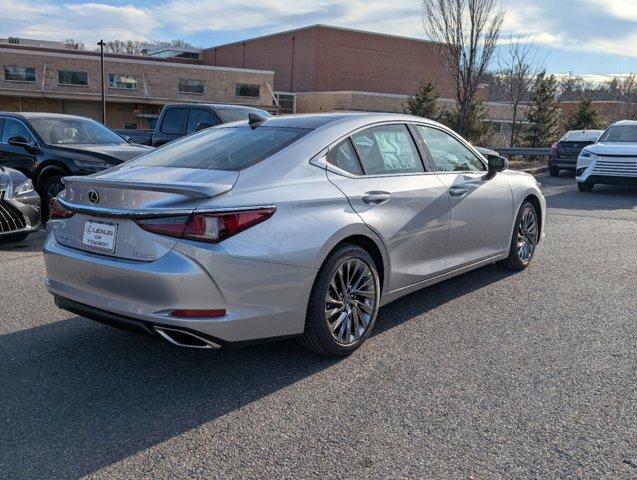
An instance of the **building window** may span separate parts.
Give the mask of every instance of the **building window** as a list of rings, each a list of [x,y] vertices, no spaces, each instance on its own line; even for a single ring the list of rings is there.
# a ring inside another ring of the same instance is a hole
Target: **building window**
[[[133,75],[113,74],[108,74],[108,84],[109,88],[118,89],[137,90],[137,77]]]
[[[179,79],[179,92],[189,94],[204,94],[204,80],[183,79]]]
[[[279,108],[278,114],[292,114],[296,113],[296,95],[291,93],[287,93],[275,92],[274,95],[277,101]]]
[[[256,98],[260,97],[260,86],[255,84],[235,84],[235,95],[241,97],[249,97]]]
[[[32,83],[36,83],[36,75],[34,67],[12,66],[4,66],[5,79],[6,81],[25,82]]]
[[[58,70],[58,81],[59,85],[76,86],[88,86],[88,73],[84,71],[78,71]]]

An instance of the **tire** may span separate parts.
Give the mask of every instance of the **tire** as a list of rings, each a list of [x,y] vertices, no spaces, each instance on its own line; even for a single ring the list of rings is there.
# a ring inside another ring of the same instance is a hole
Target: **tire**
[[[558,177],[560,172],[560,170],[559,168],[555,166],[551,166],[549,169],[549,172],[550,176],[554,177]]]
[[[308,350],[322,355],[335,357],[349,355],[361,345],[370,335],[377,317],[380,298],[380,282],[375,264],[371,256],[361,247],[350,244],[345,244],[337,249],[326,259],[317,276],[312,289],[307,308],[305,330],[299,341]],[[327,306],[332,306],[332,315],[328,316]],[[339,282],[339,271],[342,275],[343,282]],[[351,289],[345,288],[345,294],[339,295],[345,286]],[[336,302],[330,302],[327,295]]]
[[[584,182],[577,182],[577,184],[579,191],[584,192],[589,192],[593,190],[594,186],[595,185],[590,183]]]
[[[525,269],[530,265],[539,240],[539,214],[532,203],[525,201],[522,205],[516,217],[514,230],[511,238],[509,256],[504,260],[497,262],[500,266],[508,270],[515,271],[520,271]],[[534,220],[534,229],[535,233],[533,238],[532,232],[528,232],[528,236],[523,230],[525,226],[521,223],[528,220],[530,214]],[[521,243],[527,239],[530,251],[524,250]]]
[[[42,217],[43,223],[48,220],[49,214],[49,209],[50,203],[52,198],[57,195],[60,191],[64,189],[64,185],[62,181],[63,175],[53,175],[47,179],[44,183],[41,194],[41,203]]]
[[[29,233],[19,233],[17,234],[12,234],[0,237],[0,242],[5,243],[20,242],[24,240],[28,237]]]

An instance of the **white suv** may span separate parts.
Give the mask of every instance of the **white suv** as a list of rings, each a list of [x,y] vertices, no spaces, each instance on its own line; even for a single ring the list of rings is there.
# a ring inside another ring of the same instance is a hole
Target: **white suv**
[[[601,135],[597,143],[584,148],[579,155],[576,166],[576,180],[580,191],[591,191],[595,184],[628,184],[637,185],[637,121],[629,121],[625,120],[614,123]]]

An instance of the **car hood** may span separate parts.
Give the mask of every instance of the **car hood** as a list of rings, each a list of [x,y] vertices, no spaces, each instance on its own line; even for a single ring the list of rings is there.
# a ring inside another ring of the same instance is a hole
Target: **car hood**
[[[92,144],[70,145],[55,145],[50,147],[59,153],[64,152],[83,154],[106,161],[112,164],[118,164],[152,151],[153,147],[125,143],[123,144]]]
[[[633,156],[637,156],[637,143],[596,143],[585,148],[585,150],[593,153],[599,155],[610,155]]]

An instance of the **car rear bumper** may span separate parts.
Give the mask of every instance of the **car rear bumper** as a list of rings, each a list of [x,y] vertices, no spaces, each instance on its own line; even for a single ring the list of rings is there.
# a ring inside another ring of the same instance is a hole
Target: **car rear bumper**
[[[557,167],[561,169],[570,169],[575,170],[577,161],[577,158],[550,157],[548,164],[549,167]]]
[[[180,243],[167,254],[152,262],[125,260],[92,253],[60,245],[50,233],[44,244],[44,251],[47,274],[45,282],[47,289],[56,296],[61,307],[73,312],[105,323],[131,326],[135,330],[155,334],[154,327],[176,328],[201,334],[219,344],[251,341],[300,334],[304,328],[307,301],[316,270],[307,268],[232,257],[219,248],[213,251],[195,246],[190,242]],[[214,318],[176,318],[171,315],[173,310],[218,310],[226,310],[225,316]]]

